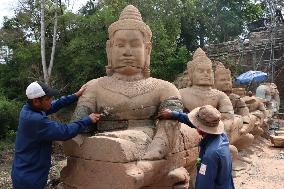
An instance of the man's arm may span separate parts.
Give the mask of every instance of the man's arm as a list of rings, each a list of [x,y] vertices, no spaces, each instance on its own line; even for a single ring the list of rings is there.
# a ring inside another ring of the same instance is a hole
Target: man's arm
[[[63,107],[71,104],[77,101],[80,96],[82,96],[83,92],[86,90],[86,86],[84,84],[77,92],[71,95],[66,96],[62,96],[60,99],[56,100],[53,101],[51,105],[51,107],[46,113],[46,115],[48,115],[56,112],[62,108]]]
[[[97,114],[93,113],[81,119],[70,123],[68,124],[62,124],[55,121],[51,120],[46,116],[44,116],[40,122],[40,123],[37,134],[38,134],[39,140],[45,140],[49,141],[54,140],[67,140],[74,137],[78,134],[82,132],[86,129],[87,129],[87,126],[97,122],[100,118],[100,114]]]
[[[192,128],[196,128],[190,121],[188,117],[187,113],[185,113],[178,111],[172,111],[168,109],[165,109],[161,110],[158,114],[157,118],[168,119],[173,119],[178,120],[178,121],[187,125]]]
[[[178,120],[178,121],[187,125],[192,128],[196,128],[190,121],[188,117],[188,114],[186,113],[174,111],[172,111],[172,118]]]
[[[77,101],[78,99],[78,98],[74,93],[73,95],[63,96],[62,97],[58,99],[53,101],[51,105],[51,107],[47,112],[46,110],[46,115],[48,115],[56,112],[62,108],[63,107],[71,104]]]

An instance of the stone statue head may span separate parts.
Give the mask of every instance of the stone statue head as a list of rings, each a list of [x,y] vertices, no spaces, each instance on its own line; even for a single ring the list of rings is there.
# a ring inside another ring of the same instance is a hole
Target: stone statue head
[[[119,18],[119,20],[111,24],[108,29],[109,36],[109,40],[107,42],[107,48],[108,66],[106,67],[107,75],[111,75],[114,73],[119,73],[123,75],[127,75],[132,76],[141,73],[147,78],[150,74],[149,65],[150,67],[151,42],[152,33],[148,25],[143,22],[141,15],[138,9],[132,5],[127,5],[123,10]]]
[[[222,63],[218,63],[216,67],[215,74],[215,80],[214,85],[215,83],[215,88],[221,91],[226,92],[232,92],[232,85],[231,72],[228,68],[227,70]]]
[[[193,60],[188,62],[187,66],[189,77],[189,86],[197,85],[198,86],[213,86],[214,82],[213,71],[212,67],[212,63],[205,53],[201,48],[198,48],[195,52],[193,56]]]
[[[273,96],[278,94],[278,92],[277,87],[275,83],[270,83],[271,91],[271,95]]]

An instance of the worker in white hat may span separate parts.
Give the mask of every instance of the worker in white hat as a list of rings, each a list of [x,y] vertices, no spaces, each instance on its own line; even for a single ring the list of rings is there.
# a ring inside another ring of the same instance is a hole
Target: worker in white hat
[[[58,95],[58,91],[51,88],[39,81],[34,81],[26,89],[27,102],[23,107],[20,113],[15,145],[15,152],[12,169],[12,180],[14,189],[42,189],[46,186],[49,171],[51,164],[51,150],[53,140],[67,140],[74,137],[81,132],[85,131],[90,126],[98,121],[101,115],[93,113],[79,120],[67,124],[63,124],[48,118],[48,115],[56,112],[63,107],[76,102],[85,90],[84,86],[78,91],[72,95],[64,96],[57,100],[52,101],[52,97]]]

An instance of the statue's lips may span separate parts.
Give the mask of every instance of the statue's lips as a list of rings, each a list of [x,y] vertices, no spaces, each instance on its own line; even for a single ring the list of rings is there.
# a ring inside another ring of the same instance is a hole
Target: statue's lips
[[[203,77],[203,78],[198,79],[200,80],[211,80],[211,78]]]
[[[125,68],[128,67],[129,69],[129,67],[138,69],[142,69],[142,67],[140,67],[133,65],[119,65],[121,66],[116,66],[115,69]]]
[[[120,59],[120,62],[124,64],[135,64],[136,63],[135,59]]]
[[[137,66],[137,61],[133,58],[120,58],[119,61],[118,65],[114,67],[116,68],[116,69],[128,67],[139,69],[143,68],[141,66]]]

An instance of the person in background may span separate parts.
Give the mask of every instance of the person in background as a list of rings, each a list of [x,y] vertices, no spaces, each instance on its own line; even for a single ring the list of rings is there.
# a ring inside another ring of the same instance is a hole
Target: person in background
[[[284,21],[283,16],[281,10],[282,12],[282,8],[281,5],[277,5],[275,9],[275,15],[277,19],[277,21],[282,22],[283,24]]]
[[[199,145],[200,147],[199,157],[197,163],[197,175],[195,185],[195,189],[234,189],[234,186],[232,174],[232,159],[229,147],[229,142],[227,137],[224,131],[224,125],[221,119],[221,113],[217,109],[210,105],[207,105],[193,109],[189,114],[178,112],[165,109],[159,112],[157,118],[164,119],[175,119],[193,128],[196,128],[198,133],[203,137]]]
[[[250,98],[251,97],[253,96],[253,92],[252,91],[248,91],[247,94]]]
[[[63,141],[74,137],[85,130],[100,119],[100,114],[93,113],[69,124],[63,124],[48,118],[48,115],[56,112],[62,108],[77,101],[84,91],[86,87],[82,86],[81,89],[72,95],[64,96],[57,100],[52,101],[53,96],[58,95],[58,91],[48,87],[47,85],[39,81],[34,81],[26,88],[27,103],[22,107],[19,118],[19,123],[16,136],[15,149],[11,176],[14,189],[43,189],[47,182],[50,166],[51,168],[51,161],[52,141],[57,140]]]

